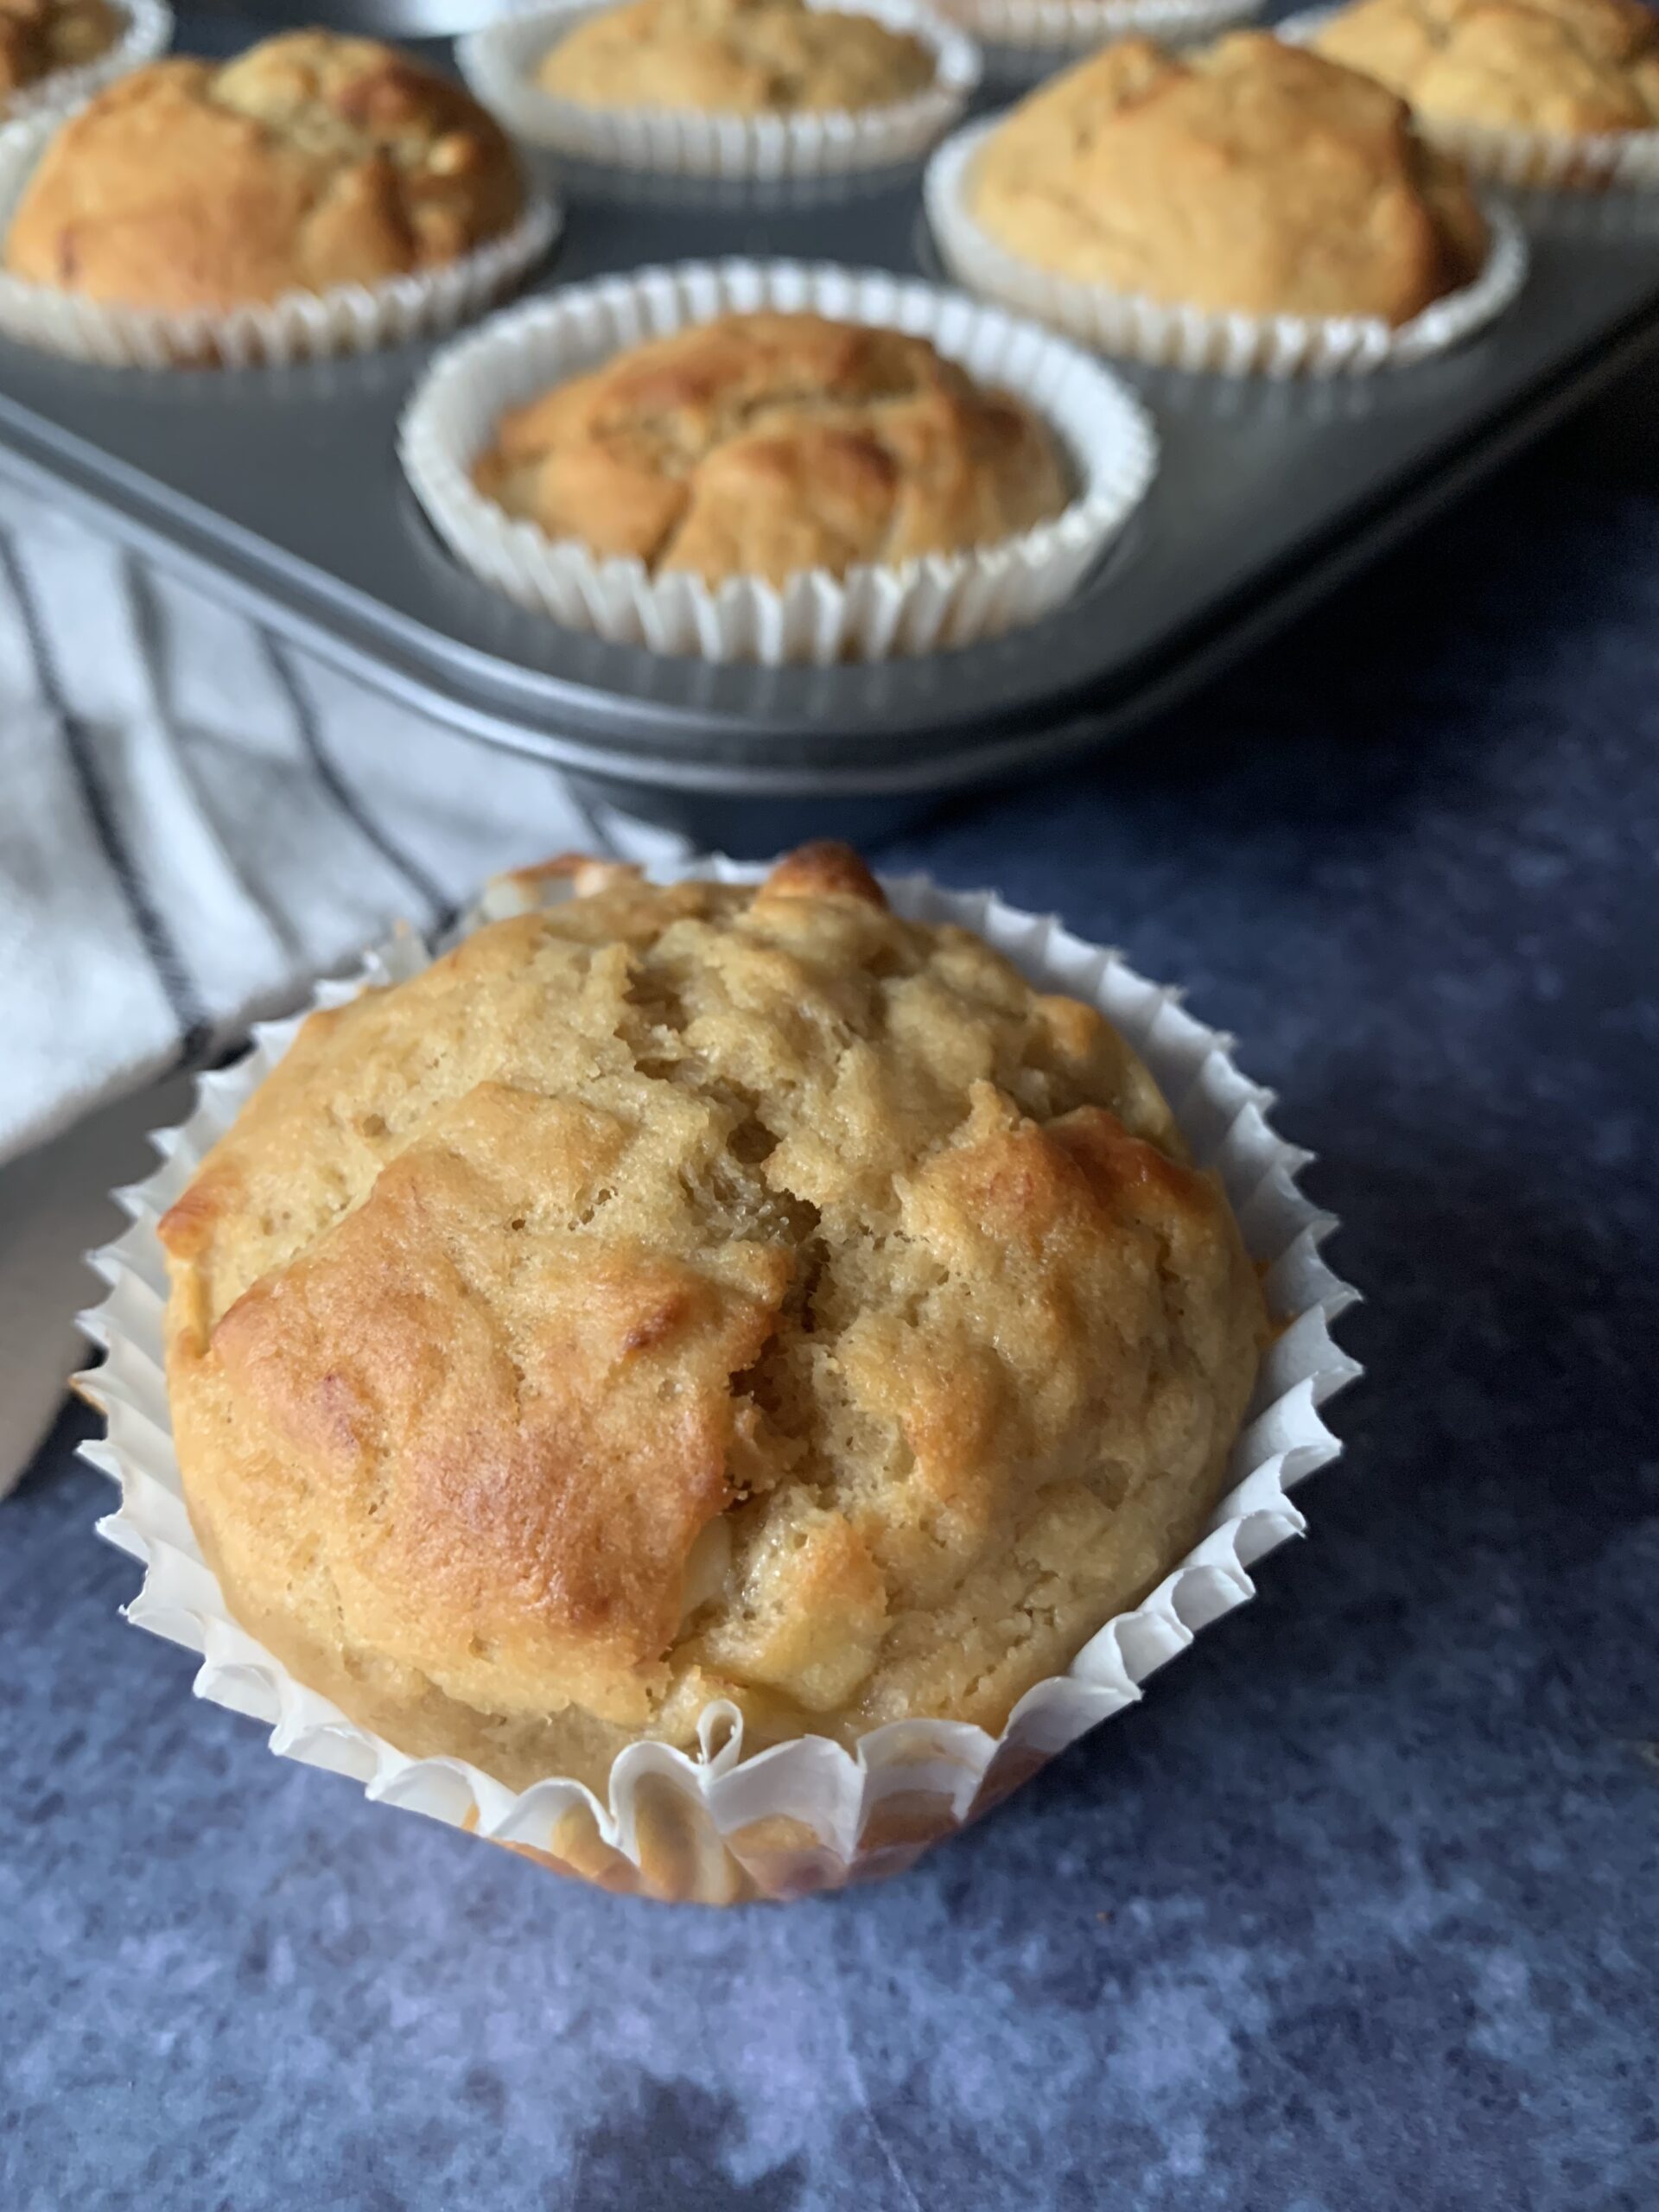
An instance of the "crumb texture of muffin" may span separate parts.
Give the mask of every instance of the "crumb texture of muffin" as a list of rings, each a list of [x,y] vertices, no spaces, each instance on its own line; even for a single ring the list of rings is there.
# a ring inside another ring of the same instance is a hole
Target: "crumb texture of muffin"
[[[106,0],[0,0],[0,94],[20,91],[57,72],[81,67],[101,57],[115,45],[124,29],[124,16]]]
[[[301,30],[266,41],[226,64],[176,57],[146,66],[110,86],[60,127],[26,188],[6,241],[6,265],[23,279],[105,302],[178,312],[270,302],[288,293],[377,282],[446,264],[511,227],[524,205],[519,171],[505,135],[466,92],[394,48],[370,41]]]
[[[1323,26],[1313,41],[1319,52],[1385,83],[1427,119],[1572,136],[1659,129],[1659,17],[1636,0],[1362,0]]]
[[[1002,1726],[1017,1699],[1155,1584],[1196,1539],[1220,1490],[1268,1331],[1262,1294],[1218,1183],[1192,1167],[1147,1069],[1094,1009],[1035,990],[975,935],[900,920],[845,848],[805,847],[755,889],[694,881],[658,888],[613,868],[560,905],[490,924],[414,979],[313,1016],[161,1225],[171,1273],[167,1362],[176,1444],[193,1523],[234,1614],[301,1678],[410,1753],[461,1755],[516,1787],[550,1773],[602,1783],[617,1750],[645,1736],[687,1745],[709,1699],[736,1703],[752,1748],[812,1732],[849,1744],[874,1725],[922,1714]]]
[[[473,474],[478,488],[512,516],[533,520],[553,539],[578,539],[600,557],[638,556],[652,572],[690,571],[711,582],[741,575],[781,583],[791,575],[818,568],[838,575],[859,563],[890,563],[995,543],[1061,513],[1069,500],[1068,476],[1051,433],[1028,408],[1009,395],[981,388],[921,337],[809,315],[765,311],[725,315],[635,347],[505,415]]]
[[[1112,44],[1033,93],[988,139],[969,177],[970,211],[982,229],[1004,249],[1060,276],[1170,303],[1255,315],[1372,315],[1398,326],[1475,276],[1487,251],[1487,228],[1459,168],[1422,143],[1401,99],[1361,75],[1261,33],[1241,33],[1179,56],[1141,38]]]
[[[853,10],[813,10],[802,0],[633,0],[590,18],[563,36],[543,58],[536,79],[543,91],[588,107],[679,110],[745,116],[854,111],[894,103],[924,91],[935,78],[935,56],[925,42]]]

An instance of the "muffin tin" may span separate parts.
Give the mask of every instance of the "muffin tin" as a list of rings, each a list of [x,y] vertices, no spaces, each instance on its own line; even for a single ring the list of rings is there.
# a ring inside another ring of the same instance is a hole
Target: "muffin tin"
[[[130,541],[410,705],[480,738],[575,772],[598,796],[730,849],[774,847],[804,828],[875,836],[950,791],[1079,757],[1122,735],[1305,606],[1615,372],[1659,327],[1659,196],[1629,194],[1526,208],[1534,264],[1523,294],[1498,321],[1459,350],[1405,371],[1355,380],[1280,383],[1125,367],[1157,420],[1163,461],[1150,498],[1128,534],[1065,606],[1033,626],[982,645],[918,658],[820,669],[717,665],[602,643],[513,606],[457,567],[424,521],[397,467],[397,416],[431,349],[238,372],[101,370],[0,343],[0,468],[91,510]],[[797,188],[605,176],[563,168],[564,239],[530,289],[644,265],[733,255],[826,260],[940,277],[920,213],[920,170]]]

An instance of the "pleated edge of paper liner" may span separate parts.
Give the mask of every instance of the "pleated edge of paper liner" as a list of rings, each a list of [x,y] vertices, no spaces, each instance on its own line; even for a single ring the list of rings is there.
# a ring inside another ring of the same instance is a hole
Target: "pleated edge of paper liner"
[[[748,1872],[744,1840],[779,1825],[809,1837],[819,1859],[795,1887],[771,1888],[764,1840],[753,1858],[761,1893],[797,1894],[895,1870],[999,1797],[1091,1726],[1139,1701],[1146,1678],[1255,1592],[1249,1569],[1306,1524],[1289,1492],[1341,1450],[1320,1409],[1362,1370],[1332,1339],[1332,1326],[1358,1294],[1325,1266],[1319,1249],[1337,1223],[1303,1198],[1295,1179],[1313,1155],[1281,1140],[1266,1119],[1273,1096],[1238,1071],[1229,1039],[1185,1012],[1179,990],[1147,982],[1121,957],[988,893],[950,893],[917,875],[885,880],[894,911],[913,920],[952,921],[982,934],[1034,982],[1095,1003],[1148,1061],[1198,1160],[1221,1173],[1278,1325],[1229,1468],[1229,1485],[1199,1542],[1141,1604],[1107,1622],[1063,1674],[1040,1681],[1020,1700],[1000,1738],[968,1724],[916,1719],[875,1729],[853,1751],[808,1735],[743,1759],[741,1715],[719,1700],[703,1710],[696,1757],[648,1741],[627,1747],[613,1764],[605,1802],[577,1781],[553,1777],[517,1792],[457,1758],[412,1758],[356,1726],[329,1701],[296,1681],[232,1619],[191,1530],[170,1438],[162,1342],[167,1276],[156,1222],[188,1183],[198,1161],[287,1050],[305,1016],[254,1026],[251,1051],[234,1065],[200,1077],[191,1115],[151,1137],[163,1163],[149,1178],[113,1193],[131,1226],[88,1258],[110,1293],[80,1323],[105,1358],[75,1381],[108,1426],[82,1455],[121,1487],[121,1503],[98,1531],[144,1566],[143,1586],[124,1610],[130,1622],[201,1655],[194,1694],[267,1725],[273,1753],[358,1778],[371,1799],[406,1807],[569,1867],[561,1851],[561,1824],[575,1814],[620,1861],[641,1868],[640,1793],[665,1785]],[[339,1006],[368,985],[405,980],[435,955],[407,929],[370,953],[356,977],[319,986],[314,1006]],[[920,1836],[871,1844],[884,1807],[920,1802],[937,1808]],[[700,875],[750,884],[764,868],[707,857],[650,872],[659,880]]]
[[[1659,189],[1659,128],[1618,132],[1567,133],[1437,118],[1414,109],[1416,130],[1438,148],[1458,157],[1471,177],[1522,193],[1599,193],[1606,190],[1649,192]],[[1333,7],[1302,10],[1271,26],[1274,35],[1292,44],[1306,44],[1345,10]]]
[[[175,27],[172,10],[164,0],[114,0],[118,10],[126,19],[125,29],[111,48],[84,63],[53,72],[11,93],[0,105],[0,128],[75,107],[129,73],[161,56],[169,48]]]
[[[97,302],[0,270],[0,334],[39,351],[109,368],[241,368],[335,359],[450,334],[496,303],[550,251],[563,228],[563,206],[520,160],[524,207],[510,228],[438,267],[368,284],[346,284],[318,292],[295,290],[269,302],[246,303],[228,310],[168,310]],[[29,179],[54,134],[87,104],[85,100],[0,124],[0,239],[8,233]]]
[[[931,281],[834,264],[734,258],[664,264],[563,287],[495,315],[434,356],[407,400],[397,433],[400,465],[432,527],[462,568],[514,603],[571,628],[655,652],[770,666],[892,658],[960,646],[1027,626],[1070,598],[1128,524],[1155,481],[1160,444],[1147,410],[1106,363],[1031,318]],[[735,311],[815,312],[926,338],[981,383],[1001,385],[1030,406],[1068,453],[1077,488],[1060,513],[995,544],[893,563],[800,571],[779,587],[756,576],[732,576],[713,585],[690,572],[649,572],[639,559],[606,557],[506,513],[473,484],[471,466],[505,410],[640,344]]]
[[[969,167],[1004,116],[968,124],[935,149],[924,176],[924,200],[930,232],[950,278],[976,296],[996,301],[1111,357],[1211,374],[1278,378],[1352,377],[1409,366],[1462,343],[1512,305],[1525,283],[1530,259],[1524,231],[1508,208],[1482,201],[1491,239],[1487,260],[1473,282],[1430,302],[1418,315],[1395,327],[1374,316],[1258,315],[1176,304],[1058,276],[1010,251],[988,236],[968,208],[965,191]]]
[[[1188,46],[1253,22],[1259,14],[1262,0],[934,0],[943,14],[980,41],[989,75],[1040,73],[1081,60],[1100,45],[1141,35],[1173,47]]]
[[[979,50],[965,29],[920,0],[807,0],[821,12],[866,15],[929,46],[936,69],[930,86],[900,99],[855,110],[749,116],[691,110],[595,107],[549,92],[531,79],[530,67],[558,35],[609,9],[615,0],[552,0],[554,3],[511,11],[456,41],[457,65],[474,95],[522,143],[610,168],[703,178],[793,181],[893,167],[919,157],[958,120],[982,78]]]

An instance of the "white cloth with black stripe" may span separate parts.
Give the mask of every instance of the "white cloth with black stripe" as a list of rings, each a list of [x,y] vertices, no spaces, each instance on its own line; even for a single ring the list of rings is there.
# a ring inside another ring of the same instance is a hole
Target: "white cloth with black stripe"
[[[557,772],[424,721],[35,500],[0,485],[0,1160],[45,1139],[90,1108],[174,1066],[222,1051],[260,1014],[294,1004],[311,977],[337,967],[401,916],[429,928],[470,896],[486,874],[565,849],[654,850],[662,835],[576,803]]]
[[[467,899],[487,874],[568,849],[612,850],[643,857],[673,841],[576,800],[556,772],[434,725],[300,652],[34,498],[0,483],[0,1164],[47,1142],[94,1109],[232,1046],[252,1018],[299,1003],[315,976],[339,968],[402,917],[429,929]],[[20,1433],[39,1426],[37,1356],[16,1334],[28,1298],[7,1297],[10,1241],[0,1210],[0,1491],[15,1468]],[[67,1313],[57,1315],[49,1360],[54,1401],[73,1354]]]

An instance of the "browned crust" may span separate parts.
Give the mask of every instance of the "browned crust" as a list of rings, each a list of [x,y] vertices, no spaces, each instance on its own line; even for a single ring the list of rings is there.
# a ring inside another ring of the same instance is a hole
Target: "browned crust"
[[[920,93],[935,77],[935,55],[925,42],[855,11],[814,11],[801,0],[633,0],[590,18],[566,34],[544,55],[536,75],[541,87],[560,98],[594,109],[625,107],[746,115],[850,111],[887,105]]]
[[[78,68],[99,58],[113,47],[123,33],[123,14],[105,0],[7,0],[0,9],[0,95],[25,88],[60,70]]]
[[[1418,139],[1403,102],[1370,79],[1263,33],[1239,33],[1179,55],[1139,38],[1111,44],[1031,94],[988,139],[969,185],[976,218],[995,240],[1019,256],[1068,277],[1208,309],[1325,316],[1368,314],[1398,325],[1473,276],[1486,252],[1486,226],[1460,173]]]
[[[6,266],[22,278],[98,300],[166,310],[215,309],[431,269],[508,229],[524,204],[517,162],[501,130],[465,91],[389,46],[305,30],[268,40],[224,66],[179,56],[135,71],[103,92],[60,128],[26,189],[5,243]]]
[[[1659,20],[1637,0],[1362,0],[1322,27],[1313,41],[1319,51],[1387,85],[1427,119],[1567,135],[1618,133],[1659,128]]]
[[[1267,1332],[1260,1288],[1215,1179],[1190,1167],[1153,1081],[1096,1010],[1032,988],[976,937],[894,916],[858,855],[828,842],[785,855],[762,887],[624,880],[482,929],[412,980],[313,1017],[165,1217],[169,1397],[186,1497],[202,1548],[238,1618],[299,1675],[407,1751],[454,1752],[516,1783],[556,1770],[601,1780],[617,1749],[644,1733],[684,1744],[709,1697],[738,1705],[753,1748],[810,1728],[848,1742],[881,1721],[925,1711],[1000,1727],[1016,1698],[1154,1580],[1194,1538],[1214,1497]]]
[[[885,909],[887,902],[880,885],[861,856],[849,846],[836,840],[814,841],[798,848],[774,865],[756,894],[759,900],[790,898],[852,897]]]
[[[579,540],[601,557],[636,557],[652,571],[690,570],[710,581],[746,575],[779,582],[806,569],[841,574],[859,563],[894,563],[1000,542],[1063,511],[1069,493],[1058,450],[1046,427],[1017,399],[978,387],[924,339],[804,314],[759,313],[725,315],[635,347],[504,415],[474,473],[479,489],[512,515],[533,520],[552,538]]]

